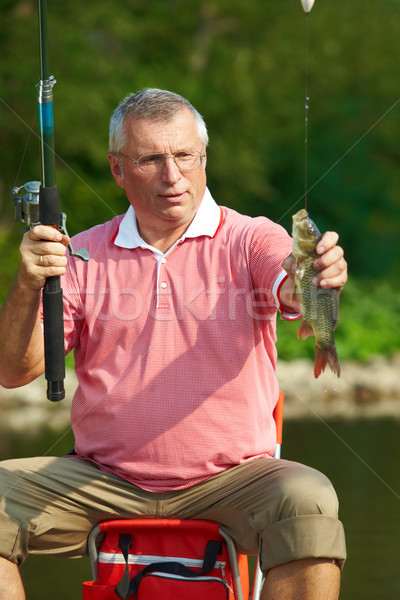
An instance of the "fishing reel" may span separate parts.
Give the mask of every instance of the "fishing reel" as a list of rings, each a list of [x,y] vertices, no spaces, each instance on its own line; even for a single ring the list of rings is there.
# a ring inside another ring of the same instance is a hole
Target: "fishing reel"
[[[41,186],[41,182],[37,181],[31,181],[19,187],[14,187],[12,191],[15,212],[14,215],[15,220],[22,222],[29,228],[40,224],[39,207],[39,199]],[[89,253],[84,247],[75,252],[70,242],[68,249],[71,256],[86,261],[90,258]],[[58,227],[61,233],[68,235],[66,224],[67,218],[66,213],[62,212],[60,214]],[[20,195],[21,190],[25,190],[25,195]]]
[[[23,222],[29,229],[35,225],[40,223],[39,214],[39,195],[41,182],[37,181],[31,181],[18,188],[19,187],[13,187],[12,192],[14,203],[14,217],[16,221]],[[20,192],[25,189],[26,193],[23,197],[19,196]]]

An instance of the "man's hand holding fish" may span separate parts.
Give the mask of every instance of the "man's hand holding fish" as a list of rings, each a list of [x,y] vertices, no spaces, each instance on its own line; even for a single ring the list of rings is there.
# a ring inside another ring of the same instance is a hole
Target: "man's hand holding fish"
[[[327,232],[321,235],[317,227],[309,217],[306,210],[302,209],[293,216],[293,228],[292,232],[293,242],[292,254],[283,261],[283,266],[289,275],[282,287],[280,296],[283,303],[288,306],[294,308],[302,314],[303,320],[299,328],[298,337],[304,339],[309,336],[315,336],[315,353],[314,370],[315,378],[319,376],[328,362],[334,374],[340,375],[340,367],[333,337],[333,333],[338,319],[338,295],[347,280],[347,263],[344,258],[344,251],[338,244],[339,235],[334,232]]]
[[[344,257],[344,249],[337,244],[339,237],[337,233],[328,231],[323,234],[315,249],[318,256],[313,263],[313,268],[316,272],[312,282],[313,284],[325,288],[336,288],[340,291],[348,280],[347,267],[347,263]],[[292,306],[291,298],[295,287],[294,279],[297,263],[296,259],[291,253],[283,263],[283,267],[287,272],[289,276],[282,287],[286,288],[282,298],[287,299],[288,306]]]

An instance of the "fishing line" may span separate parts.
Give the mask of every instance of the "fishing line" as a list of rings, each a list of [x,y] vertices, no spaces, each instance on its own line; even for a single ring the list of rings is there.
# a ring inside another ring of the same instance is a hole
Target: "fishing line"
[[[97,199],[101,201],[104,206],[109,209],[111,213],[115,216],[117,216],[117,214],[113,208],[107,204],[107,203],[84,179],[56,152],[54,152],[55,157],[86,187]],[[40,138],[39,134],[9,105],[4,99],[0,97],[0,101],[17,119],[23,123],[25,127],[29,130],[31,135],[34,135],[37,139],[41,139]]]
[[[370,473],[377,479],[400,501],[400,496],[398,492],[392,488],[388,482],[380,476],[377,472],[345,439],[334,430],[324,418],[320,416],[313,406],[301,397],[298,392],[294,389],[290,383],[281,376],[277,376],[279,382],[284,383],[290,390],[308,409],[315,417],[322,424],[328,429],[333,436],[346,447],[348,451],[352,453],[355,458],[359,460]],[[281,385],[279,389],[282,389]]]
[[[308,20],[309,14],[313,6],[315,0],[301,0],[302,6],[305,13],[305,29],[304,52],[305,91],[305,101],[304,112],[305,126],[304,155],[304,205],[306,210],[308,210],[308,115],[310,98],[308,89],[309,85],[309,66],[308,62],[309,46],[309,29]]]
[[[348,451],[352,453],[355,458],[360,461],[369,472],[378,480],[400,501],[400,494],[395,490],[389,484],[343,437],[335,431],[331,425],[321,416],[319,414],[316,409],[299,394],[298,390],[294,388],[291,381],[281,375],[278,369],[276,376],[279,383],[279,388],[281,391],[285,387],[311,412],[317,420],[327,428],[334,437],[346,447]],[[272,370],[271,364],[267,362],[264,357],[256,355],[256,357],[267,370]],[[254,348],[249,348],[250,353],[255,353]]]
[[[33,129],[33,126],[36,119],[36,114],[35,114],[32,119],[32,123],[31,127],[27,126],[29,130],[25,145],[20,162],[14,184],[15,188],[19,179],[20,174],[26,154],[31,137]]]
[[[308,192],[312,190],[335,168],[357,145],[400,103],[400,98],[398,98],[375,122],[361,135],[355,141],[328,169],[309,187]],[[305,197],[303,193],[276,221],[276,223],[280,223],[288,214],[290,214],[303,199]]]
[[[305,54],[304,58],[305,64],[305,104],[304,109],[305,129],[304,152],[304,205],[306,210],[308,210],[308,122],[309,100],[310,102],[308,87],[308,81],[309,77],[308,70],[308,56],[309,42],[308,23],[308,19],[309,13],[306,13],[305,18]]]
[[[35,457],[37,459],[34,464],[34,466],[39,466],[42,459],[50,456],[50,452],[71,432],[73,432],[73,428],[71,424],[70,424],[67,430],[59,436],[57,440],[53,442],[51,446],[40,455]],[[104,393],[97,401],[84,412],[76,422],[77,424],[94,410],[100,402],[102,402],[105,395]],[[8,487],[3,496],[3,498],[6,498],[9,492],[10,492],[22,481],[29,475],[24,473],[17,477],[16,481]],[[151,350],[160,346],[161,345],[155,343],[148,348],[145,353],[140,355],[134,363],[135,365],[138,360],[141,360],[150,353],[150,349]]]

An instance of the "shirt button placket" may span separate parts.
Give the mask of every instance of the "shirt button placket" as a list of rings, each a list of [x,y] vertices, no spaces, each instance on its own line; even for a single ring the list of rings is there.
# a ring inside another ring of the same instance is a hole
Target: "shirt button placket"
[[[168,283],[164,280],[165,274],[163,268],[167,261],[164,256],[159,262],[159,281],[158,300],[157,304],[158,308],[163,308],[164,310],[169,308],[169,302],[165,296],[162,292],[168,288]]]
[[[162,280],[161,283],[161,288],[165,289],[166,287],[167,289],[167,282],[164,280]],[[163,265],[167,264],[165,263],[167,262],[165,257],[161,259],[161,264]]]

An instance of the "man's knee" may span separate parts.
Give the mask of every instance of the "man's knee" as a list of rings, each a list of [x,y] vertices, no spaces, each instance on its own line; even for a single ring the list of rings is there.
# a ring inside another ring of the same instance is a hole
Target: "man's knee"
[[[287,469],[285,469],[280,481],[280,498],[277,505],[278,514],[276,516],[277,520],[294,517],[302,515],[309,515],[318,514],[327,516],[337,518],[338,514],[338,499],[334,487],[328,478],[322,473],[310,467],[296,463],[294,463]]]
[[[274,500],[269,508],[269,522],[261,533],[261,559],[262,569],[266,572],[273,567],[301,559],[316,558],[328,558],[337,559],[341,563],[345,560],[346,554],[343,527],[338,518],[338,501],[336,493],[329,479],[323,474],[316,470],[301,464],[282,461],[280,472],[276,475]]]

